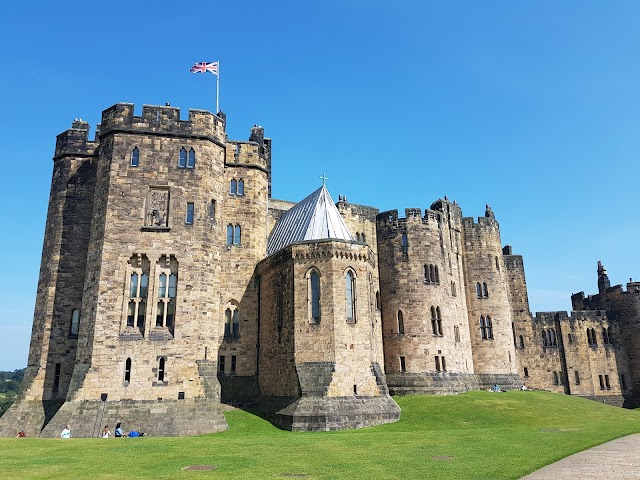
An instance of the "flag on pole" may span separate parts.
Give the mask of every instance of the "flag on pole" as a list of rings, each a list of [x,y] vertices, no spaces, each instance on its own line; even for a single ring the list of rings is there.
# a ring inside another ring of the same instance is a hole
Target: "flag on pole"
[[[203,73],[210,72],[216,75],[218,75],[219,62],[198,62],[193,65],[190,70],[191,73]]]

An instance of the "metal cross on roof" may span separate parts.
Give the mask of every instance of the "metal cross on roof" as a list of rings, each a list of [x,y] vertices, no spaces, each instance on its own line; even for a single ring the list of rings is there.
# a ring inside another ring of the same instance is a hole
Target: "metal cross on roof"
[[[328,177],[326,177],[324,173],[323,173],[321,177],[318,177],[323,180],[323,185],[325,185],[326,181],[327,179],[328,181]]]

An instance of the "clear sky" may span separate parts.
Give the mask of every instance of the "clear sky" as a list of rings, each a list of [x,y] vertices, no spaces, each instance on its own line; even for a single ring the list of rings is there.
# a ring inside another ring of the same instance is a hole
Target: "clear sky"
[[[0,145],[4,154],[1,199],[0,371],[26,367],[56,136],[70,127],[74,117],[89,121],[92,137],[103,110],[118,102],[132,102],[140,115],[143,104],[178,106],[186,119],[189,108],[215,110],[215,76],[188,73],[196,61],[221,61],[220,107],[227,115],[228,138],[246,140],[254,123],[262,125],[273,140],[273,197],[297,202],[319,186],[324,172],[332,196],[347,195],[348,201],[388,209],[425,208],[444,195],[457,200],[466,216],[481,216],[488,202],[500,223],[503,241],[524,257],[531,310],[569,310],[571,292],[596,292],[596,261],[603,260],[614,285],[640,275],[640,261],[633,245],[640,236],[637,205],[640,134],[640,1],[447,1],[408,0],[172,1],[53,2],[38,0],[4,4],[0,21],[0,88],[4,113],[0,117]]]

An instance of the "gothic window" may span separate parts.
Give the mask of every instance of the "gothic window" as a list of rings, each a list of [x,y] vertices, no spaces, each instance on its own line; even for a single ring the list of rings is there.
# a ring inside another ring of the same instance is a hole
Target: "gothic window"
[[[185,223],[189,225],[193,225],[194,221],[194,204],[193,202],[189,202],[187,203],[186,216]]]
[[[543,346],[547,346],[547,340],[546,331],[543,330],[542,333],[542,338]]]
[[[240,152],[240,145],[238,144],[236,144],[234,150],[234,157],[236,164],[239,160]]]
[[[483,339],[487,339],[487,329],[485,319],[481,314],[479,322],[480,328],[481,338]]]
[[[145,254],[135,254],[130,259],[127,266],[128,274],[128,294],[126,320],[126,327],[137,328],[142,333],[144,333],[147,304],[150,263]]]
[[[233,244],[236,245],[240,245],[241,243],[241,229],[240,225],[235,225],[234,231],[234,235]]]
[[[234,302],[229,302],[226,306],[225,311],[225,315],[224,340],[233,340],[239,338],[239,310],[238,305]]]
[[[232,179],[230,183],[230,194],[232,195],[236,195],[237,193],[237,181],[234,179]]]
[[[231,245],[233,244],[233,240],[234,230],[233,225],[229,224],[227,227],[227,239],[226,243],[227,245]]]
[[[460,341],[460,333],[458,325],[454,326],[454,341],[457,343],[461,342]]]
[[[408,253],[408,238],[406,232],[404,232],[402,233],[401,242],[401,247],[403,255],[407,255]]]
[[[156,266],[157,277],[157,284],[156,327],[167,328],[172,335],[174,330],[176,301],[177,287],[177,277],[178,263],[173,255],[163,255],[159,260]]]
[[[492,320],[490,316],[488,314],[486,317],[486,327],[487,337],[488,339],[492,339],[494,338],[493,335]]]
[[[193,148],[191,148],[188,153],[187,164],[186,162],[186,167],[191,169],[195,168],[196,157],[195,152]]]
[[[398,334],[404,334],[404,323],[403,312],[400,310],[398,310],[397,317],[397,322]]]
[[[442,336],[443,336],[442,323],[440,306],[436,307],[436,319],[437,335]]]
[[[124,379],[125,386],[129,384],[131,380],[131,371],[132,363],[131,358],[127,358],[125,362]]]
[[[241,178],[237,183],[237,195],[239,196],[243,196],[244,194],[244,182]]]
[[[430,265],[425,264],[423,267],[424,271],[424,278],[425,282],[430,283],[431,281],[429,266]]]
[[[347,270],[345,277],[345,307],[346,319],[348,323],[356,323],[356,282],[354,274],[351,270]]]
[[[603,328],[602,332],[603,338],[603,343],[604,345],[608,345],[610,343],[609,338],[609,334],[607,328]]]
[[[79,329],[80,313],[79,309],[74,309],[72,312],[71,318],[70,335],[73,336],[77,337],[78,335]]]
[[[320,276],[317,270],[312,269],[309,276],[310,308],[310,321],[316,324],[320,322]]]
[[[480,283],[476,283],[476,288],[477,298],[482,298],[483,294],[482,289],[482,287]]]
[[[499,260],[498,256],[495,256],[495,260],[496,270],[500,270]]]
[[[610,345],[613,345],[613,339],[611,327],[608,327],[607,330],[607,337]]]
[[[484,283],[483,284],[483,296],[484,298],[488,298],[489,296],[488,291],[488,287],[486,282]]]
[[[165,376],[165,362],[166,362],[164,357],[159,358],[158,367],[158,382],[164,382]]]
[[[550,332],[550,339],[549,341],[551,346],[557,346],[557,341],[555,331],[554,329],[550,329],[549,334]]]
[[[180,149],[178,166],[180,168],[185,168],[187,164],[187,153],[185,148],[184,147]]]
[[[434,273],[435,271],[434,278],[434,282],[437,284],[441,283],[440,282],[439,275],[439,271],[438,266],[434,266]]]
[[[135,147],[131,153],[130,164],[133,167],[138,167],[139,165],[139,151],[138,147]]]
[[[361,233],[361,242],[366,243],[366,241],[365,234],[363,233]]]
[[[599,379],[600,389],[603,390],[604,390],[605,386],[604,385],[604,380],[603,375],[599,375]]]

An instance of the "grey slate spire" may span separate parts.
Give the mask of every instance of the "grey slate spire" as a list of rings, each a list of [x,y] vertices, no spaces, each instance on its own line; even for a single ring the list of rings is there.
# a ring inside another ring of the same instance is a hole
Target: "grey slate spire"
[[[267,248],[267,256],[272,254],[291,244],[307,240],[339,239],[346,240],[354,240],[351,235],[325,186],[322,186],[282,215],[269,237]]]

